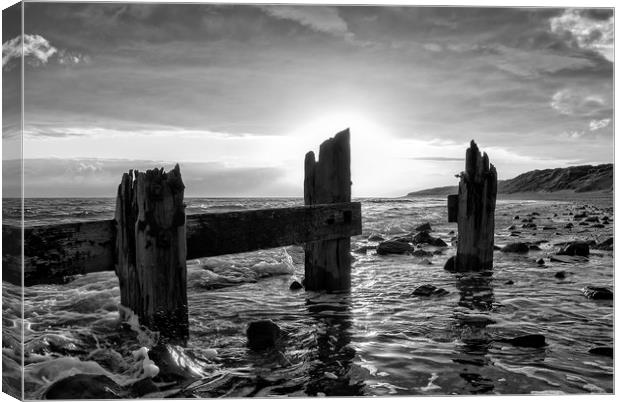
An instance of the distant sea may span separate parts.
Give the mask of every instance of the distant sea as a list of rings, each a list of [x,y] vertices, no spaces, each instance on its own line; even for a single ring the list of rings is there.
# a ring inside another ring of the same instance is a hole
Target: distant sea
[[[199,397],[292,395],[399,395],[613,393],[613,359],[588,353],[592,347],[613,345],[613,302],[588,300],[580,291],[586,284],[613,287],[613,252],[598,251],[580,265],[551,263],[547,257],[558,247],[553,244],[576,239],[601,241],[613,235],[613,224],[597,230],[575,224],[575,229],[563,228],[581,207],[613,218],[612,201],[498,201],[496,216],[496,245],[525,240],[540,247],[525,254],[494,253],[494,270],[480,273],[449,273],[442,268],[446,260],[455,253],[454,238],[457,225],[447,222],[446,200],[441,198],[362,199],[363,234],[352,239],[352,288],[350,294],[328,294],[289,290],[289,283],[304,276],[303,249],[299,246],[187,261],[191,341],[180,353],[182,364],[202,379],[221,379],[194,391]],[[24,289],[25,373],[26,399],[40,398],[50,383],[75,372],[91,372],[93,362],[119,382],[129,382],[138,376],[132,352],[153,342],[149,332],[119,331],[117,306],[119,302],[118,282],[113,271],[84,275],[65,285],[37,285]],[[115,199],[26,199],[25,223],[32,225],[113,218]],[[19,375],[20,288],[3,281],[3,388],[17,388]],[[404,255],[378,256],[373,249],[378,243],[366,240],[371,234],[388,238],[408,233],[426,221],[432,225],[432,234],[450,245],[445,248],[419,246],[430,254],[423,257]],[[222,198],[187,198],[187,214],[303,205],[302,199]],[[281,357],[252,353],[245,347],[245,330],[250,320],[273,319],[287,334]],[[527,334],[544,334],[548,346],[541,348],[515,347],[501,340]],[[411,295],[416,288],[427,283],[448,290],[447,295],[427,297]],[[9,199],[3,203],[3,223],[14,223],[19,206]],[[520,217],[537,211],[537,230],[520,229]],[[566,271],[565,279],[556,278],[557,271]],[[546,261],[543,267],[535,262],[540,257]]]

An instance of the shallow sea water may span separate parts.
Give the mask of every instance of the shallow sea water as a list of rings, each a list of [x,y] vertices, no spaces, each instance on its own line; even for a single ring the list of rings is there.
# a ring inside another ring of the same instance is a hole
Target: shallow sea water
[[[183,396],[214,397],[220,396],[397,395],[613,393],[613,359],[588,353],[595,346],[613,346],[613,302],[586,299],[580,291],[586,285],[613,287],[613,251],[592,250],[589,262],[577,264],[553,263],[547,257],[559,247],[552,244],[576,239],[602,241],[613,235],[613,223],[599,229],[577,225],[571,230],[563,228],[581,208],[613,218],[612,199],[571,202],[545,201],[497,201],[495,243],[500,246],[515,241],[541,241],[539,250],[524,255],[494,252],[494,270],[476,273],[451,273],[442,269],[446,260],[457,251],[451,243],[457,224],[447,223],[444,198],[362,199],[363,235],[352,238],[352,250],[370,245],[368,252],[353,253],[351,293],[329,294],[289,290],[290,281],[303,278],[303,249],[298,246],[188,261],[188,290],[191,338],[186,348],[177,349],[177,363],[197,380]],[[103,373],[124,384],[139,378],[141,369],[131,354],[141,346],[152,347],[155,336],[143,331],[134,331],[119,323],[119,287],[113,271],[84,275],[65,285],[36,285],[25,289],[25,397],[40,398],[51,382],[77,372]],[[27,200],[26,219],[29,224],[112,218],[114,199]],[[423,258],[406,255],[377,256],[367,238],[375,233],[388,238],[408,233],[423,222],[430,222],[433,233],[448,243],[449,248],[420,247],[439,254]],[[19,357],[19,288],[3,281],[3,387],[15,387]],[[302,203],[296,199],[187,199],[187,213],[289,206]],[[278,352],[255,353],[246,348],[245,330],[249,321],[270,318],[286,332]],[[543,348],[514,347],[501,340],[527,334],[543,334],[548,345]],[[438,297],[412,296],[413,290],[426,283],[448,290],[448,294]],[[537,212],[538,230],[520,229],[521,222],[512,217]],[[513,237],[507,228],[514,223],[522,234]],[[5,202],[4,218],[15,210]],[[568,272],[564,280],[553,276],[560,270]],[[535,261],[544,257],[544,267]]]

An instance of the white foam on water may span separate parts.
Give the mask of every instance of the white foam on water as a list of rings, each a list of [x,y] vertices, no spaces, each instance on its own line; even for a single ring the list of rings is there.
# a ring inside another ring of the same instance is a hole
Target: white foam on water
[[[277,262],[272,262],[262,261],[252,266],[251,269],[255,272],[261,277],[279,275],[294,274],[295,272],[294,266],[292,258],[283,247],[282,252],[283,256],[281,261]]]

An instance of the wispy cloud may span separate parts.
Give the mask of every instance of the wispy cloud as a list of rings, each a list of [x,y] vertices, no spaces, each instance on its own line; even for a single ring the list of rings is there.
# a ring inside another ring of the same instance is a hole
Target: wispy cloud
[[[550,19],[551,31],[559,35],[566,37],[569,45],[583,49],[595,51],[611,62],[614,62],[614,21],[613,10],[602,10],[603,14],[593,15],[586,10],[568,9],[562,15]]]
[[[24,160],[24,175],[27,182],[26,196],[91,196],[110,197],[114,196],[123,173],[131,169],[145,170],[160,167],[171,169],[175,163],[170,161],[85,158],[66,159],[52,158]],[[189,197],[194,196],[261,196],[290,195],[299,196],[302,191],[302,185],[292,186],[282,180],[286,173],[286,168],[248,166],[244,167],[231,167],[215,162],[180,162],[181,171],[186,188],[185,195]],[[3,169],[7,177],[20,177],[21,160],[3,160]],[[3,183],[5,192],[14,191],[19,182]]]
[[[554,94],[551,99],[550,106],[561,114],[566,115],[584,115],[586,116],[595,114],[606,108],[606,102],[602,95],[592,93],[588,93],[584,90],[580,90],[567,88],[559,91]]]
[[[339,15],[337,8],[321,6],[293,6],[276,5],[272,6],[262,6],[261,8],[268,14],[277,18],[295,21],[316,31],[342,36],[349,37],[353,34],[349,32],[347,24]]]
[[[610,124],[611,120],[610,118],[605,118],[607,119],[595,120],[591,120],[589,124],[590,131],[594,131],[599,130],[606,127]]]

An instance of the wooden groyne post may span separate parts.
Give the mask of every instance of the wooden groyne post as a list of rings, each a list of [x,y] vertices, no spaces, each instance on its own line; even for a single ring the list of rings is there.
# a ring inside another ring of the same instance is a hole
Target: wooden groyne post
[[[306,245],[306,289],[311,290],[348,290],[350,286],[350,237],[362,233],[361,203],[351,201],[349,130],[345,130],[321,144],[318,162],[311,151],[305,158],[304,206],[198,214],[186,216],[183,202],[184,186],[178,165],[167,173],[160,169],[125,173],[118,188],[115,219],[20,227],[9,225],[2,225],[3,245],[3,277],[17,284],[30,285],[45,283],[64,283],[76,275],[114,269],[119,279],[122,305],[129,308],[138,315],[141,324],[160,332],[161,340],[184,343],[188,336],[187,269],[186,260],[293,245]],[[23,229],[24,255],[14,240],[20,237]]]
[[[497,173],[495,167],[489,163],[489,159],[486,153],[481,154],[476,143],[472,140],[466,152],[465,171],[461,172],[458,195],[448,195],[448,215],[450,223],[456,218],[458,228],[457,243],[457,255],[448,260],[445,268],[452,271],[470,271],[485,270],[493,268],[494,230],[494,214],[496,205],[497,185]]]
[[[129,308],[138,315],[141,324],[158,331],[163,339],[184,341],[188,338],[189,330],[186,283],[187,279],[186,256],[186,232],[185,206],[183,202],[184,188],[178,164],[167,173],[162,169],[155,169],[144,172],[132,171],[124,174],[118,189],[116,212],[116,273],[119,279],[122,306]]]
[[[305,157],[304,199],[305,205],[340,203],[347,203],[351,201],[350,143],[350,134],[348,128],[322,143],[320,147],[318,160],[316,160],[314,152],[308,152]],[[337,291],[350,289],[351,277],[350,236],[342,238],[309,242],[305,244],[305,286],[307,290],[318,290]],[[338,218],[346,222],[353,220],[350,215],[344,214]]]

